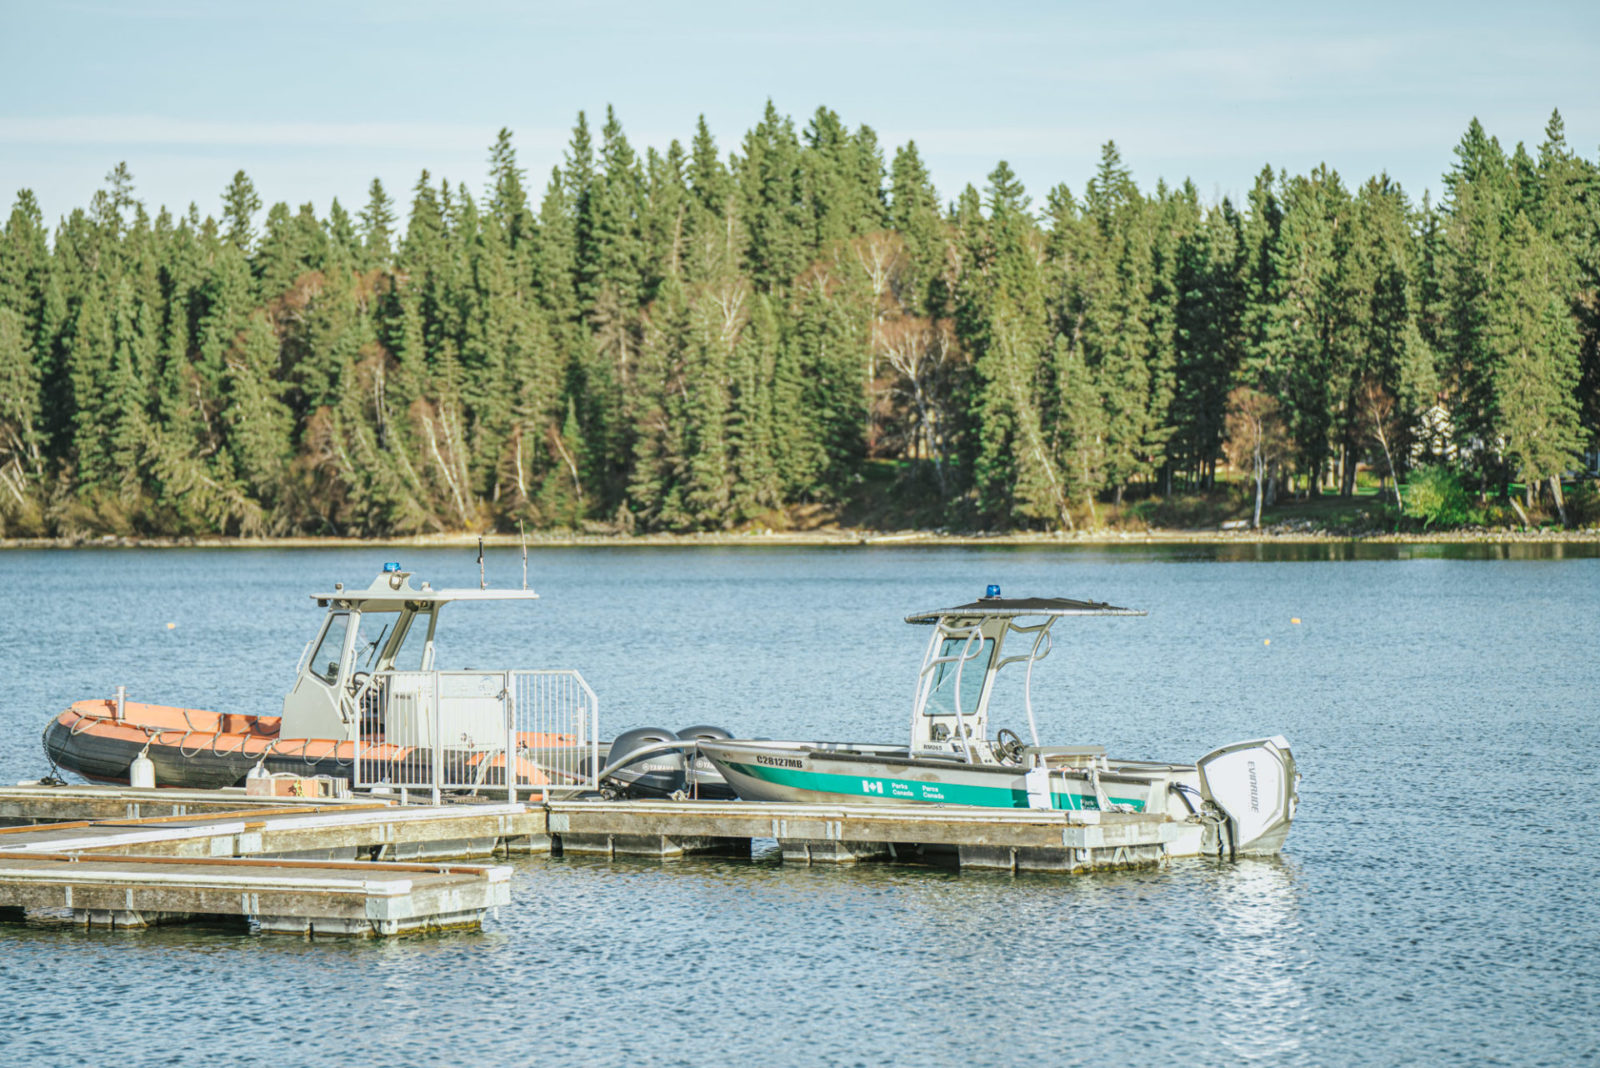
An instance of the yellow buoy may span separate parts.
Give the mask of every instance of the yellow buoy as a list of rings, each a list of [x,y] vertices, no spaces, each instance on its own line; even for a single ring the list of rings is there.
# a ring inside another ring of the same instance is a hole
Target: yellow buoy
[[[1270,645],[1270,639],[1264,639],[1263,645]]]
[[[1291,618],[1291,623],[1295,625],[1299,625],[1301,623],[1301,619],[1298,617]]]
[[[177,623],[173,622],[168,622],[166,625],[166,629],[171,630],[175,629]]]

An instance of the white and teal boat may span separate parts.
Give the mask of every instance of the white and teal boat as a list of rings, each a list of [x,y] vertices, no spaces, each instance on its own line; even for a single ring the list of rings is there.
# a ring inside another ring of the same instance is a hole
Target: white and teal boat
[[[1006,599],[992,586],[978,602],[907,616],[906,622],[934,627],[919,673],[907,747],[833,742],[701,741],[699,751],[713,762],[740,799],[805,802],[892,802],[1022,809],[1056,809],[1159,814],[1179,825],[1167,855],[1218,853],[1237,855],[1274,854],[1281,849],[1296,810],[1298,777],[1288,741],[1277,736],[1220,747],[1190,764],[1110,758],[1100,746],[1041,745],[1030,692],[1035,665],[1051,652],[1051,627],[1064,616],[1137,616],[1145,613],[1097,602],[1051,598]],[[1015,665],[1025,671],[1022,701],[1028,740],[1007,727],[990,734],[991,702],[999,672]]]

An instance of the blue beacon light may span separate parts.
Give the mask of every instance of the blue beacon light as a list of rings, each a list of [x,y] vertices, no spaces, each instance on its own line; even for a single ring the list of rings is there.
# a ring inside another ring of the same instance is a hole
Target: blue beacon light
[[[383,564],[383,572],[388,573],[400,571],[401,567],[400,562],[387,562]]]
[[[989,584],[986,588],[985,599],[997,599],[1001,597],[1001,587],[996,584]]]

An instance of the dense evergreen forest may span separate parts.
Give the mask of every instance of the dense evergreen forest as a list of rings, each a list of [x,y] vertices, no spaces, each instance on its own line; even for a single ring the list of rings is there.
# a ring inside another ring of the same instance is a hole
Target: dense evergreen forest
[[[638,153],[609,109],[597,133],[580,113],[564,158],[539,193],[519,167],[509,130],[494,141],[482,192],[420,174],[405,212],[378,180],[361,210],[265,205],[243,171],[222,194],[220,216],[146,210],[124,165],[50,233],[31,192],[19,193],[0,239],[0,534],[367,534],[556,528],[693,531],[779,523],[797,506],[835,507],[866,486],[947,527],[1060,529],[1094,525],[1125,498],[1205,492],[1224,467],[1269,493],[1352,493],[1358,463],[1385,479],[1444,467],[1472,491],[1561,509],[1561,475],[1600,434],[1600,166],[1569,148],[1557,113],[1537,150],[1506,151],[1474,120],[1459,143],[1438,204],[1414,200],[1385,175],[1352,186],[1325,165],[1301,176],[1263,169],[1244,203],[1205,204],[1191,183],[1140,190],[1112,143],[1079,193],[1059,184],[1034,202],[1006,163],[943,203],[913,142],[892,151],[825,108],[800,127],[770,106],[732,154],[722,152],[702,119],[689,142]]]

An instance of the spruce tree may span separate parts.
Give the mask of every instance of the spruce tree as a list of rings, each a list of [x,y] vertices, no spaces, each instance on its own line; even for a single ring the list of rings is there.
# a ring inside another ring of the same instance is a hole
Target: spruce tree
[[[262,202],[251,181],[243,170],[238,170],[235,174],[230,184],[223,194],[223,222],[225,226],[224,237],[231,246],[242,253],[250,252],[254,243],[254,215],[262,208]]]
[[[393,203],[379,178],[374,178],[369,186],[367,203],[360,214],[361,227],[360,231],[363,255],[357,262],[362,269],[386,268],[391,264],[393,232],[396,219]]]
[[[1497,426],[1513,469],[1526,488],[1531,503],[1541,482],[1547,482],[1564,525],[1566,518],[1560,480],[1582,446],[1576,391],[1578,383],[1578,339],[1561,283],[1565,276],[1560,251],[1548,237],[1539,233],[1525,212],[1518,212],[1513,220],[1507,242],[1503,283],[1495,293],[1486,341],[1494,355]]]

